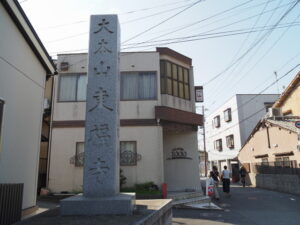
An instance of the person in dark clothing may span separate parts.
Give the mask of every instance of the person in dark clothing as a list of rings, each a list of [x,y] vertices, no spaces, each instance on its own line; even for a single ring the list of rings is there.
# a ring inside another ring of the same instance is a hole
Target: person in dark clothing
[[[239,174],[240,172],[241,182],[243,186],[244,188],[245,186],[245,178],[247,174],[247,172],[245,168],[244,167],[243,165],[240,169]]]
[[[213,170],[211,171],[210,172],[210,176],[214,181],[214,189],[215,197],[218,201],[219,199],[218,185],[219,179],[219,174],[218,170],[216,166],[213,166]]]
[[[221,179],[222,177],[223,185],[223,192],[227,194],[229,197],[230,195],[230,173],[228,169],[227,170],[227,166],[224,166],[224,170],[222,172]]]

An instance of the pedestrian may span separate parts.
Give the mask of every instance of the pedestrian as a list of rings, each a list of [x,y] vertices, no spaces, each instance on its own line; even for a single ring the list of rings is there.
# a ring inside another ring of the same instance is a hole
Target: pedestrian
[[[243,187],[245,187],[245,181],[246,183],[245,178],[247,174],[247,172],[244,166],[241,166],[240,171],[239,171],[241,179],[241,184],[242,182]]]
[[[227,194],[229,197],[230,195],[230,173],[228,169],[227,171],[227,166],[224,166],[224,171],[223,169],[221,177],[223,184],[223,192]]]
[[[217,200],[219,200],[218,184],[219,180],[219,174],[218,170],[216,166],[213,166],[212,171],[210,171],[210,177],[213,179],[214,183],[213,181],[214,189],[214,195]]]

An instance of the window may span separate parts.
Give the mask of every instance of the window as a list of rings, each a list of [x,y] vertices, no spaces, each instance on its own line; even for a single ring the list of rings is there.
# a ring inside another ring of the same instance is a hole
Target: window
[[[60,75],[58,101],[74,102],[79,101],[85,101],[86,99],[87,78],[88,77],[84,74],[72,74],[68,75]]]
[[[121,73],[121,100],[149,100],[156,99],[157,97],[157,77],[155,72],[128,72],[124,73]]]
[[[161,94],[166,94],[178,97],[184,99],[190,100],[190,94],[189,73],[189,69],[170,62],[165,60],[161,60],[160,62],[161,84]]]
[[[222,151],[222,139],[219,139],[215,141],[215,149],[219,151]]]
[[[2,125],[3,121],[2,123],[3,119],[4,105],[4,101],[0,99],[0,141],[1,139]]]
[[[291,162],[289,158],[290,157],[276,157],[275,160],[275,166],[280,167],[291,167]]]
[[[230,136],[226,136],[226,141],[227,147],[231,149],[234,148],[234,135],[228,135]]]
[[[213,123],[215,128],[219,128],[220,126],[220,116],[219,115],[215,117],[214,116]]]
[[[84,142],[77,142],[76,145],[76,149],[75,162],[75,166],[78,167],[82,167],[84,164]]]
[[[225,122],[228,122],[232,120],[231,108],[229,108],[225,110],[224,113],[224,118]]]
[[[262,161],[262,166],[268,166],[269,165],[268,160],[268,158],[263,158],[261,159]]]
[[[137,165],[137,154],[136,145],[136,141],[121,141],[120,144],[120,165],[123,166],[133,166]]]

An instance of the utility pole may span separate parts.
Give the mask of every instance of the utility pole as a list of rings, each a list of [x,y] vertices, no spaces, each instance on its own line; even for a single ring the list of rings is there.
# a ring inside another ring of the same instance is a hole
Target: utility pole
[[[202,109],[203,121],[203,127],[202,125],[203,133],[203,144],[204,150],[205,166],[205,177],[207,177],[207,156],[206,147],[206,143],[205,128],[205,110],[204,105],[202,105]]]

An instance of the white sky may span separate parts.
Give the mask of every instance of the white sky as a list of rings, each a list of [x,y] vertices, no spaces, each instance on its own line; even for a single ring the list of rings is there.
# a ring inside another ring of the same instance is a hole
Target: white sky
[[[250,46],[264,36],[269,31],[264,31],[247,34],[166,45],[161,45],[175,50],[193,59],[195,85],[202,85],[216,75],[222,72],[221,76],[204,87],[205,107],[211,112],[235,94],[248,93],[257,93],[269,84],[275,80],[274,70],[278,72],[278,77],[300,62],[300,3],[281,21],[282,27],[294,22],[293,26],[274,30],[262,44],[252,48],[239,63],[226,72],[222,73],[230,64],[248,50]],[[87,49],[88,43],[88,22],[90,14],[107,14],[118,13],[121,25],[121,34],[122,42],[172,16],[198,0],[153,0],[149,1],[139,0],[129,0],[123,1],[119,0],[19,0],[22,6],[49,53],[53,56],[58,52],[74,50]],[[250,30],[259,27],[274,25],[295,0],[206,0],[199,3],[165,23],[129,42],[134,43],[145,41],[169,31],[173,32],[158,39],[165,39],[195,35],[205,32],[211,33],[245,29]],[[296,70],[277,83],[281,92],[282,87],[287,85],[300,69]],[[242,3],[246,4],[215,18],[208,19],[208,17]],[[128,51],[155,50],[154,46],[134,49],[128,49]],[[278,93],[277,84],[263,93]],[[205,20],[191,27],[186,25],[201,20]],[[254,18],[238,23],[234,23],[251,16]]]

